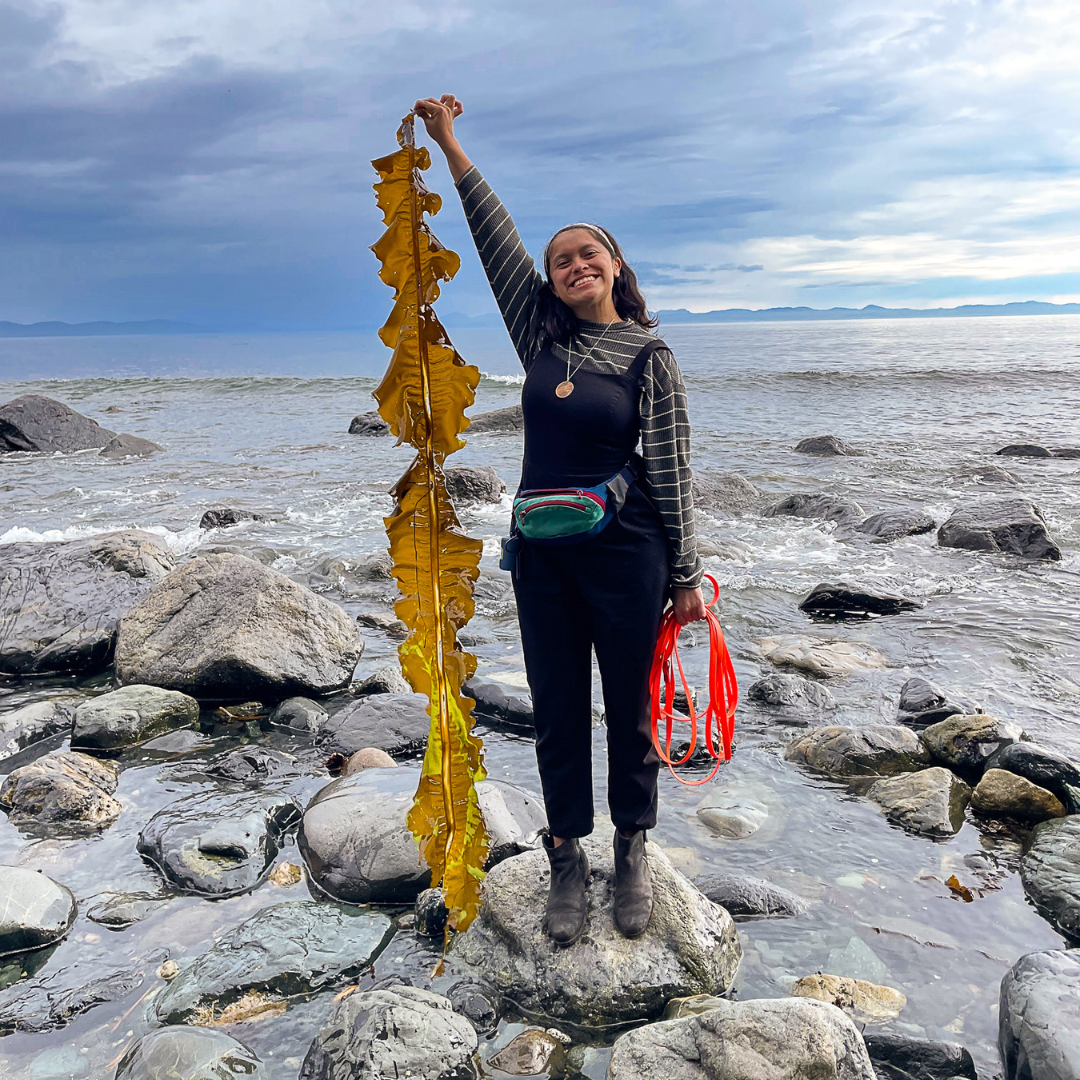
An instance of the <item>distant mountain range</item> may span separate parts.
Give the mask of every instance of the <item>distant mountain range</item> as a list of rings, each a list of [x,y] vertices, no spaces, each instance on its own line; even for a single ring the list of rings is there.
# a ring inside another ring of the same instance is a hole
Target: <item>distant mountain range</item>
[[[139,322],[110,322],[106,321],[72,324],[57,321],[21,324],[0,320],[0,337],[92,336],[104,336],[142,334],[178,334],[207,332],[205,327],[169,320],[152,320]]]

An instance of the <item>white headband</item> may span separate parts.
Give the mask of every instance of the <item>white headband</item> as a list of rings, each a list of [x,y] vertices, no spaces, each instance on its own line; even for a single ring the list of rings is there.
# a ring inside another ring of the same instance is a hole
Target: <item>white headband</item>
[[[604,230],[597,225],[586,222],[575,222],[562,227],[550,238],[544,249],[543,258],[545,269],[545,274],[550,278],[549,263],[549,252],[551,244],[557,236],[566,231],[578,228],[584,228],[592,231],[609,251],[614,259],[618,257],[613,246]]]

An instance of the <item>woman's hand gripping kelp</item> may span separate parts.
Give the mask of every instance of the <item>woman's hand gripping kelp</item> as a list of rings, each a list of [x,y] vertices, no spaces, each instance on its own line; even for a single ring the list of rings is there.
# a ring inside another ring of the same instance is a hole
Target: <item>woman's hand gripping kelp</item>
[[[457,183],[473,165],[463,151],[454,133],[454,120],[463,114],[463,104],[450,94],[444,94],[438,99],[432,97],[417,100],[412,109],[424,123],[427,133],[443,152],[453,179]]]

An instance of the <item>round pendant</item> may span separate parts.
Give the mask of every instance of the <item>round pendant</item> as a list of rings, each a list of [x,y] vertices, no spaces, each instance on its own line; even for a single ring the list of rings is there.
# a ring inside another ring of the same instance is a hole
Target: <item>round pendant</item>
[[[567,380],[557,385],[555,389],[556,395],[560,398],[566,398],[574,391],[574,385],[571,381]]]

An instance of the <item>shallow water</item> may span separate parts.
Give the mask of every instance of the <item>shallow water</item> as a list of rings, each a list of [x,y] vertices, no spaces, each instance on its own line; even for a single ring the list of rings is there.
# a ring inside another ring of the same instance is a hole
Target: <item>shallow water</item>
[[[1011,441],[1080,446],[1080,319],[1042,318],[677,326],[664,331],[684,370],[693,421],[695,468],[738,472],[769,493],[824,491],[858,501],[867,511],[923,506],[939,521],[964,501],[995,491],[963,474],[970,465],[1003,464],[1047,516],[1065,558],[1047,565],[937,548],[932,534],[878,546],[849,538],[829,525],[784,518],[702,516],[699,528],[708,569],[721,583],[723,620],[743,689],[770,669],[755,646],[762,636],[797,632],[867,641],[885,653],[890,666],[833,683],[837,723],[893,722],[900,684],[913,672],[955,688],[1061,751],[1080,758],[1080,461],[996,458],[992,451]],[[325,554],[355,559],[383,548],[389,487],[410,461],[407,449],[345,434],[351,415],[367,409],[383,355],[368,334],[0,341],[3,399],[28,391],[57,397],[110,427],[154,439],[167,451],[146,460],[108,463],[91,454],[57,457],[15,454],[0,456],[0,542],[70,538],[128,526],[160,533],[179,555],[217,544],[272,548],[275,568],[325,589],[351,612],[385,610],[390,591],[345,596],[310,574]],[[1062,942],[1026,903],[1014,870],[1023,837],[967,826],[947,843],[917,839],[889,826],[872,803],[782,762],[788,730],[744,707],[735,758],[718,779],[765,802],[770,817],[755,835],[735,842],[714,837],[693,814],[703,792],[661,777],[661,821],[655,835],[691,877],[729,868],[786,884],[815,903],[803,919],[741,923],[745,959],[736,990],[741,997],[782,995],[795,977],[821,970],[870,978],[902,989],[909,1004],[891,1029],[963,1041],[987,1077],[995,1074],[997,983],[1019,954]],[[156,809],[209,783],[188,761],[142,752],[126,755],[118,796],[127,808],[117,824],[91,840],[34,840],[0,823],[0,862],[37,866],[75,890],[82,912],[70,938],[44,960],[46,972],[77,963],[88,979],[155,950],[194,956],[215,936],[267,904],[306,896],[305,888],[264,885],[250,895],[221,902],[179,897],[142,923],[116,934],[85,920],[91,898],[104,891],[155,891],[155,876],[134,851],[137,830]],[[75,1046],[93,1078],[142,1030],[149,980],[126,998],[91,1010],[58,1032],[0,1038],[0,1075],[47,1077],[51,1054]],[[522,659],[507,580],[494,566],[509,503],[464,511],[463,524],[486,542],[477,616],[470,625],[482,675],[523,693]],[[795,606],[814,583],[844,579],[903,593],[925,603],[918,612],[835,629],[811,625]],[[329,1007],[330,991],[275,1017],[233,1026],[232,1032],[263,1055],[273,1079],[290,1080]],[[485,371],[475,411],[511,404],[519,390],[513,359],[498,333],[455,332],[457,346]],[[484,729],[489,773],[538,788],[530,742]],[[452,463],[492,464],[512,491],[520,465],[520,441],[513,436],[476,436]],[[401,933],[377,961],[375,974],[430,974],[432,949]],[[821,459],[791,453],[798,438],[830,431],[863,451],[858,457]],[[204,509],[227,504],[266,514],[267,520],[206,534],[197,527]],[[358,679],[392,659],[396,643],[368,629]],[[72,687],[72,683],[7,685],[3,709]],[[954,872],[966,885],[1001,884],[966,905],[942,883]],[[692,633],[684,636],[687,670],[700,685],[705,658]],[[221,731],[194,755],[205,758],[237,742],[236,732]],[[603,813],[602,728],[596,729],[597,807]],[[288,785],[303,801],[326,780],[311,775]],[[605,1051],[589,1053],[587,1074],[603,1076]],[[279,858],[300,861],[294,846]]]

